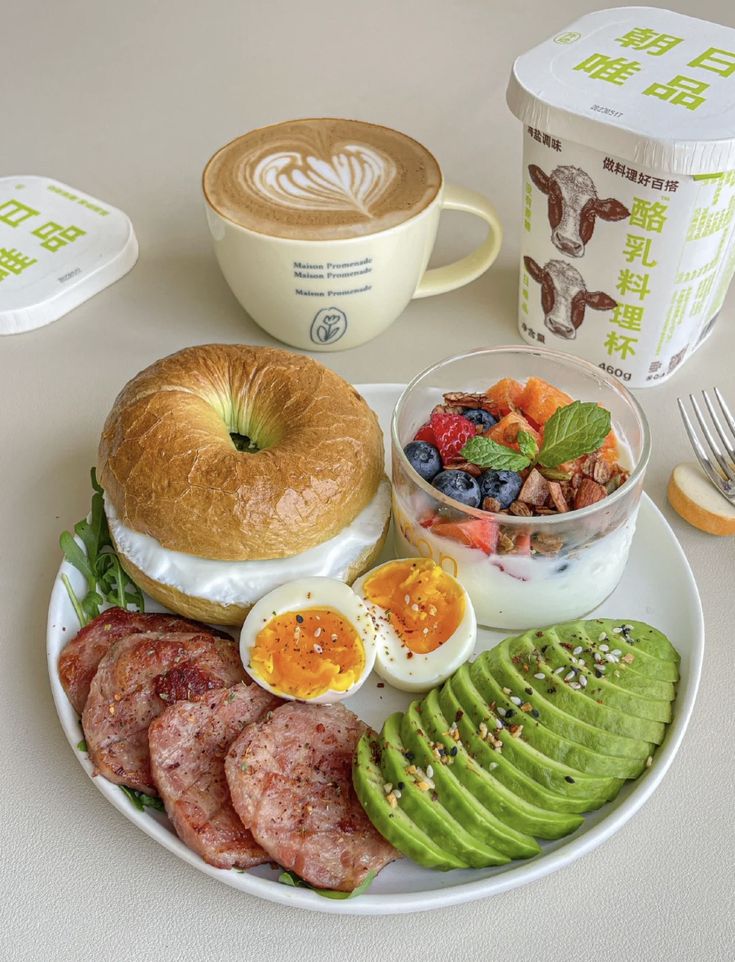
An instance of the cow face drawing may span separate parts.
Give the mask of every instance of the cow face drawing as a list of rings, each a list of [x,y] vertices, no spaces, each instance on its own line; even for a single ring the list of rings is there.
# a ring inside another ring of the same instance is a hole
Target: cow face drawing
[[[630,212],[621,202],[613,198],[599,199],[596,188],[590,176],[582,169],[572,166],[559,166],[548,175],[537,165],[531,164],[528,168],[531,179],[538,189],[548,197],[548,219],[552,229],[551,240],[555,247],[564,254],[574,257],[582,257],[585,252],[585,245],[592,239],[596,218],[608,221],[617,221],[627,218]]]
[[[565,339],[572,339],[576,337],[576,330],[583,324],[586,307],[596,310],[613,310],[617,305],[617,301],[602,291],[591,292],[587,290],[582,275],[571,265],[559,260],[550,260],[542,268],[530,256],[524,256],[524,263],[529,275],[541,285],[541,302],[544,315],[544,324],[553,333]]]

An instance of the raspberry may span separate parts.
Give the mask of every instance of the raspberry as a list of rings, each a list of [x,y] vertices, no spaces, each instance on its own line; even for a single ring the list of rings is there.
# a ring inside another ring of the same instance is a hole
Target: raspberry
[[[459,456],[462,448],[468,440],[476,435],[475,425],[469,420],[461,415],[437,412],[433,414],[430,421],[430,427],[436,439],[436,444],[444,463]]]
[[[436,438],[429,422],[424,423],[415,434],[414,441],[423,441],[431,444],[437,447]]]

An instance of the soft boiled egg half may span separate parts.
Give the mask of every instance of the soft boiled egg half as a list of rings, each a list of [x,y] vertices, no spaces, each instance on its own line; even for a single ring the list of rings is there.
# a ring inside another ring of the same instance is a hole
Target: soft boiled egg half
[[[256,683],[276,695],[286,699],[322,703],[336,702],[354,693],[371,673],[375,662],[378,633],[374,620],[366,605],[349,586],[340,581],[324,577],[313,577],[289,582],[269,592],[256,603],[247,616],[241,630],[240,649],[243,666]]]
[[[375,670],[386,681],[395,687],[407,691],[425,691],[444,681],[471,656],[476,642],[476,618],[470,598],[460,583],[429,558],[410,558],[390,561],[373,569],[356,581],[353,588],[369,607],[376,621],[379,633]]]

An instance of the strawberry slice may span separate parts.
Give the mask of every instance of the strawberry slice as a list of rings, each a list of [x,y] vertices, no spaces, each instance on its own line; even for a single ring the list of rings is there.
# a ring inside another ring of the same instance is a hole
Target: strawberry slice
[[[464,445],[468,440],[476,435],[475,425],[462,415],[439,412],[432,414],[430,426],[436,439],[436,445],[445,464],[452,459],[458,457]]]
[[[485,554],[490,555],[494,553],[496,548],[498,535],[498,525],[490,519],[471,518],[463,521],[438,521],[434,523],[431,529],[433,533],[452,539],[471,548],[482,550]]]
[[[430,423],[428,422],[422,425],[416,433],[414,439],[416,441],[422,441],[427,442],[436,447],[437,443],[435,436]]]

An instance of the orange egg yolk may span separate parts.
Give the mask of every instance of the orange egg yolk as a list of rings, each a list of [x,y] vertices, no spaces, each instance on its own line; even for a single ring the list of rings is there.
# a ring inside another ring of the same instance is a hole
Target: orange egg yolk
[[[261,628],[250,651],[250,664],[252,669],[273,688],[282,693],[301,699],[314,698],[330,690],[345,692],[359,680],[365,668],[365,653],[362,640],[354,625],[338,611],[327,607],[315,607],[296,611],[285,612],[274,617]]]
[[[460,586],[429,558],[385,564],[366,580],[363,589],[367,600],[383,609],[390,623],[404,644],[414,653],[425,654],[434,651],[450,638],[459,626],[465,611],[465,596]]]

